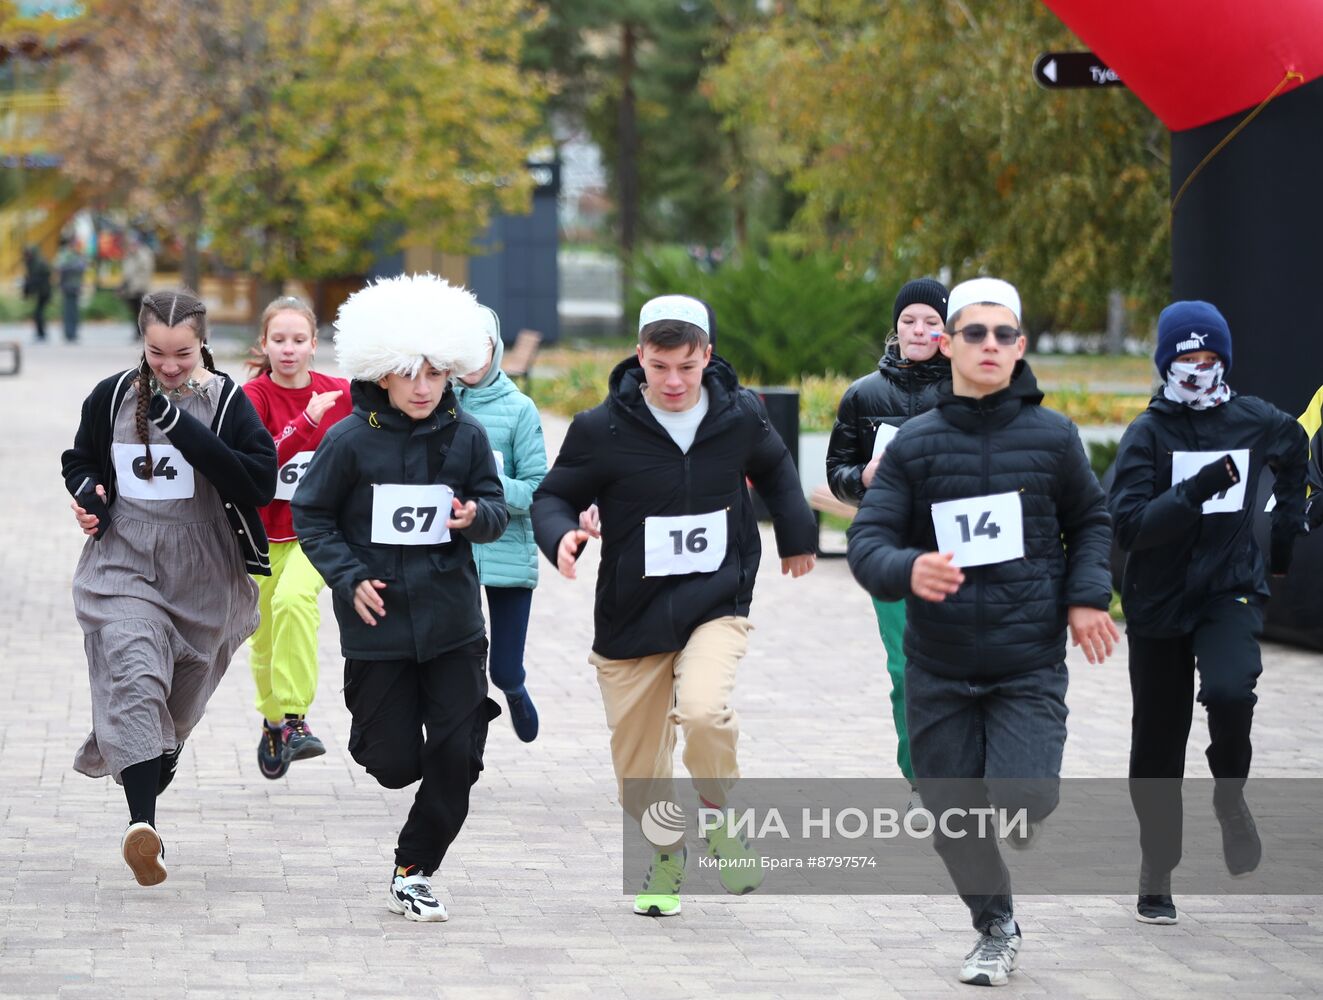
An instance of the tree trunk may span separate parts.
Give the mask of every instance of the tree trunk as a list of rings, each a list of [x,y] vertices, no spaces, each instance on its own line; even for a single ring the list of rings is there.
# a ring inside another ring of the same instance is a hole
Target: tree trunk
[[[627,295],[633,276],[633,255],[636,243],[639,206],[638,144],[634,81],[636,58],[637,34],[633,24],[625,23],[621,28],[620,99],[618,117],[619,158],[617,162],[622,270],[623,294]]]
[[[1105,353],[1111,355],[1118,355],[1123,354],[1125,349],[1126,319],[1125,296],[1120,290],[1112,289],[1108,295],[1108,311],[1105,341]]]
[[[184,286],[200,293],[200,274],[201,266],[199,245],[203,212],[201,195],[194,193],[187,197],[185,209],[184,242],[181,271],[181,279]]]

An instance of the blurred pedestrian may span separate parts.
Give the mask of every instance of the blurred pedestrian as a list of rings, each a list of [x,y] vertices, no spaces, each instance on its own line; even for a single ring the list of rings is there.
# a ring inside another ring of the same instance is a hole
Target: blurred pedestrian
[[[137,232],[129,230],[122,262],[122,277],[120,289],[120,296],[124,302],[134,323],[135,339],[142,336],[135,322],[141,310],[143,299],[148,292],[155,268],[155,256],[151,249]]]
[[[52,289],[50,264],[45,260],[37,246],[28,244],[23,251],[25,271],[22,289],[23,297],[34,299],[32,319],[34,324],[35,340],[43,343],[46,339],[45,320],[44,314],[49,302]]]
[[[54,264],[62,297],[62,307],[64,334],[67,342],[76,342],[79,316],[79,303],[86,264],[85,258],[74,245],[72,237],[65,235],[60,238],[59,248]]]

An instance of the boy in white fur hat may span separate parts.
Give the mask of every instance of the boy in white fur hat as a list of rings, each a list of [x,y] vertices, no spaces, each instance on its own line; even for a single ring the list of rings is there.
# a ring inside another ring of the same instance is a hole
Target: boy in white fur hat
[[[492,451],[482,424],[458,410],[450,377],[480,367],[486,355],[485,315],[472,294],[431,275],[407,275],[374,283],[351,296],[340,309],[335,325],[337,363],[352,380],[353,413],[333,426],[319,446],[292,503],[294,525],[304,552],[332,590],[345,664],[344,695],[352,720],[348,750],[386,788],[403,788],[422,779],[398,841],[388,901],[391,910],[415,921],[445,921],[447,909],[432,893],[429,881],[467,817],[470,788],[480,774],[488,724],[501,710],[486,694],[487,641],[471,544],[495,541],[507,526],[508,514]]]

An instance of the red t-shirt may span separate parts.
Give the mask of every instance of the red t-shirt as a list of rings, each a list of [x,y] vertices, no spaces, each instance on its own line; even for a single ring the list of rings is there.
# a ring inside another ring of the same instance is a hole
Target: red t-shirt
[[[311,383],[299,389],[284,388],[273,381],[266,372],[245,383],[243,388],[275,442],[279,468],[278,491],[289,489],[293,477],[304,471],[309,456],[295,466],[294,459],[301,453],[314,451],[329,427],[351,412],[350,386],[347,380],[310,371]],[[287,542],[296,540],[288,499],[277,499],[259,511],[270,542]],[[316,425],[304,413],[312,395],[337,389],[343,393]]]

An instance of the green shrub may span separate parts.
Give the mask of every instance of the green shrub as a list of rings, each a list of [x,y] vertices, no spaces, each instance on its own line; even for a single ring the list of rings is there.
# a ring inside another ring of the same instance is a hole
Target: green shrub
[[[732,259],[708,273],[678,248],[661,248],[637,259],[634,286],[626,302],[627,315],[635,316],[643,301],[655,295],[675,293],[692,294],[707,301],[717,316],[717,352],[732,362],[745,384],[790,384],[806,374],[866,371],[880,353],[890,326],[891,307],[901,280],[893,275],[877,276],[852,274],[834,254],[798,255],[775,249],[766,256],[746,255]]]
[[[113,320],[130,321],[129,311],[117,294],[107,289],[98,289],[80,308],[80,317],[87,320]],[[30,319],[33,302],[16,295],[0,295],[0,322],[21,322]],[[60,294],[56,291],[52,295],[44,312],[45,319],[51,323],[59,323],[62,315],[62,303]]]

